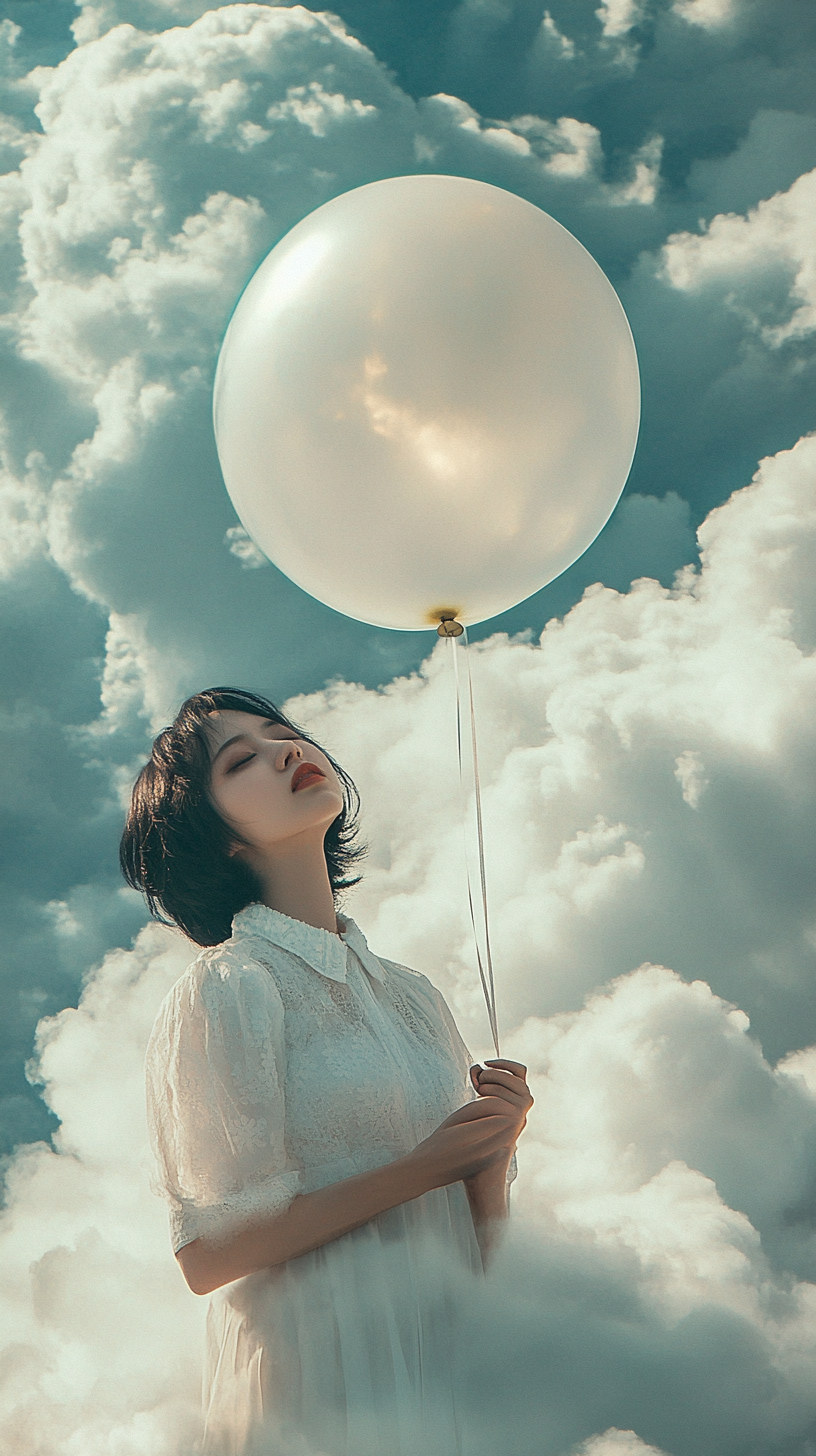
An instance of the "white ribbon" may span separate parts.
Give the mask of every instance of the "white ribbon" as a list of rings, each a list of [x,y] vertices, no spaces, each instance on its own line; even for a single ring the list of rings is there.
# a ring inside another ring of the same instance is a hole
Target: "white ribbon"
[[[469,660],[467,631],[465,627],[461,635],[465,658],[476,815],[476,820],[484,945],[484,962],[480,949],[471,877],[467,827],[467,799],[464,780],[462,728],[462,688],[459,671],[458,646],[459,639],[455,636],[449,637],[452,651],[456,694],[456,730],[468,900],[478,967],[487,1008],[496,1057],[500,1057],[499,1040],[490,938],[484,853],[484,843],[476,729],[472,683]]]

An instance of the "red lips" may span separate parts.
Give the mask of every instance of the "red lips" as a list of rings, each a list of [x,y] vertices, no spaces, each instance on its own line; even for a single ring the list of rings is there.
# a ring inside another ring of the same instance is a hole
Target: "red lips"
[[[314,763],[302,762],[294,772],[291,783],[291,792],[296,792],[302,787],[319,780],[325,780],[325,775]]]

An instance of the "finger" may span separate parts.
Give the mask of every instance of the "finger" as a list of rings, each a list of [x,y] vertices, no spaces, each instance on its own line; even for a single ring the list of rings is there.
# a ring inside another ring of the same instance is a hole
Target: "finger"
[[[500,1101],[507,1107],[512,1108],[516,1113],[520,1114],[526,1111],[527,1101],[518,1094],[512,1092],[508,1089],[494,1086],[487,1090],[480,1091],[479,1098],[480,1103],[487,1101]]]
[[[526,1097],[530,1095],[529,1089],[526,1082],[520,1077],[515,1074],[499,1069],[490,1069],[482,1071],[477,1087],[477,1091],[483,1092],[485,1088],[505,1087],[516,1095],[522,1097]]]
[[[491,1115],[501,1110],[504,1116],[506,1107],[506,1100],[486,1095],[482,1095],[465,1103],[445,1120],[447,1124],[453,1126],[479,1118]],[[500,1109],[498,1105],[501,1100],[505,1105]]]
[[[493,1059],[486,1059],[483,1065],[492,1067],[503,1068],[525,1079],[527,1074],[527,1065],[506,1059],[495,1058]]]
[[[490,1082],[513,1086],[526,1086],[524,1079],[517,1074],[501,1068],[495,1068],[490,1066],[480,1069],[479,1079],[481,1083]]]
[[[487,1096],[482,1098],[471,1106],[480,1108],[487,1116],[496,1117],[503,1123],[516,1129],[525,1123],[529,1109],[526,1103],[516,1099],[511,1099],[509,1093],[503,1095]]]

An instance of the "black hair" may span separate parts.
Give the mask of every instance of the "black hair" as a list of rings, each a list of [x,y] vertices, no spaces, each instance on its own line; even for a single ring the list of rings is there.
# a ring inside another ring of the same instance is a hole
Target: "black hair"
[[[211,754],[207,735],[211,713],[230,710],[249,713],[288,728],[325,754],[338,776],[343,792],[343,809],[325,833],[324,850],[333,896],[359,882],[361,877],[349,873],[366,852],[358,837],[360,797],[352,780],[324,749],[266,698],[243,689],[217,687],[194,694],[183,703],[173,723],[155,738],[150,759],[136,779],[120,847],[120,865],[127,884],[143,893],[153,918],[178,926],[190,939],[202,946],[219,944],[230,936],[233,915],[261,897],[261,887],[251,868],[229,851],[245,841],[221,819],[210,798]]]

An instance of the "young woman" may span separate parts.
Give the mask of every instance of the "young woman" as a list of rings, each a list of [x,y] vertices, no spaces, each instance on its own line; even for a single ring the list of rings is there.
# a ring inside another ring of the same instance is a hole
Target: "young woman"
[[[363,852],[356,839],[359,802],[353,783],[334,761],[271,703],[247,691],[219,688],[192,696],[158,739],[135,785],[120,854],[125,878],[144,893],[152,912],[166,917],[203,949],[161,1004],[146,1059],[149,1122],[159,1190],[169,1201],[173,1249],[191,1290],[213,1295],[208,1312],[204,1452],[213,1456],[455,1456],[462,1448],[455,1371],[457,1345],[467,1334],[457,1324],[456,1288],[483,1271],[507,1213],[508,1182],[515,1176],[514,1148],[532,1102],[523,1065],[499,1058],[475,1067],[440,992],[424,975],[373,955],[355,922],[337,914],[337,898]]]

